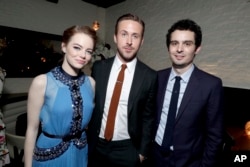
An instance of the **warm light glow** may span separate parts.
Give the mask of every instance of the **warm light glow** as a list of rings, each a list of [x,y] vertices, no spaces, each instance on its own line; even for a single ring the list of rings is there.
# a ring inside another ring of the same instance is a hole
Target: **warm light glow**
[[[246,121],[245,128],[245,134],[250,137],[250,121],[248,121],[247,123]]]
[[[41,56],[41,60],[44,64],[46,62],[46,58],[42,57]]]
[[[94,21],[92,27],[96,32],[100,27],[100,25],[98,21]]]

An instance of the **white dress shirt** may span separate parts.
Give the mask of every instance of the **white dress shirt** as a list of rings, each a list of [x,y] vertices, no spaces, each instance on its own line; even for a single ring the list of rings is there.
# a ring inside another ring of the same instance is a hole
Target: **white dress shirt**
[[[128,63],[126,63],[127,67],[125,70],[124,82],[123,83],[120,98],[116,115],[115,122],[114,131],[112,141],[129,139],[130,137],[128,133],[128,121],[127,117],[128,111],[127,112],[129,94],[130,92],[134,74],[137,59],[134,59],[134,60]],[[122,63],[117,56],[116,56],[113,63],[109,78],[108,84],[105,101],[104,110],[102,121],[101,129],[99,137],[104,139],[104,135],[106,124],[109,108],[113,92],[116,81],[121,68]]]
[[[155,141],[157,144],[162,145],[163,138],[165,130],[165,128],[167,120],[168,113],[173,86],[174,86],[175,78],[177,75],[173,69],[174,68],[172,68],[168,81],[167,86],[165,91],[165,95],[163,105],[160,121],[157,131],[155,139]],[[192,65],[186,72],[181,75],[180,74],[181,79],[180,84],[180,90],[177,107],[177,111],[176,114],[178,114],[179,107],[180,105],[185,91],[189,80],[192,73],[194,69],[194,65]]]

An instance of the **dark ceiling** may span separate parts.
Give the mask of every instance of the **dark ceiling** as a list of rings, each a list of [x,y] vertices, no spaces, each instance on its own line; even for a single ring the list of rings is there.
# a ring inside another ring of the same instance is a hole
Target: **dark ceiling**
[[[108,8],[109,7],[125,1],[126,0],[81,0],[88,3],[90,3],[99,7]]]

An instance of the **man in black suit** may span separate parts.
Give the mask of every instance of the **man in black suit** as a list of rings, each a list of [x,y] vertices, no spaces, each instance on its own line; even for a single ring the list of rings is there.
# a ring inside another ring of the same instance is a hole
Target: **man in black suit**
[[[190,19],[185,19],[177,22],[169,29],[166,38],[167,47],[172,63],[172,67],[158,71],[157,113],[153,153],[154,157],[154,167],[214,167],[222,145],[224,132],[223,123],[223,93],[222,80],[215,76],[207,73],[199,69],[193,62],[194,58],[199,52],[201,48],[202,34],[200,26]],[[165,135],[170,138],[171,143],[165,147],[164,143],[164,135],[166,127],[171,128],[167,123],[169,112],[172,90],[176,76],[181,77],[179,95],[173,128],[173,132]]]
[[[114,41],[117,46],[117,51],[116,56],[105,60],[97,61],[93,64],[92,75],[96,82],[96,87],[95,106],[91,120],[89,124],[88,131],[89,155],[89,167],[103,167],[103,165],[110,167],[137,167],[142,165],[144,161],[148,156],[152,142],[154,114],[155,108],[157,73],[139,60],[137,56],[139,49],[143,42],[143,38],[145,26],[144,22],[137,16],[130,14],[126,14],[118,18],[115,28]],[[119,100],[117,112],[115,117],[114,130],[112,140],[105,138],[106,126],[109,113],[110,104],[112,100],[112,96],[118,74],[122,64],[126,64],[125,75]]]

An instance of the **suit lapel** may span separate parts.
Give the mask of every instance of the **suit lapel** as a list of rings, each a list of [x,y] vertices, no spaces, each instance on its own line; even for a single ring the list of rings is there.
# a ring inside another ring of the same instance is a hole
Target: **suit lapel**
[[[137,60],[137,64],[136,65],[133,79],[131,88],[128,101],[128,115],[131,112],[134,100],[139,93],[140,92],[140,88],[143,84],[145,72],[143,69],[139,60]]]
[[[160,120],[160,119],[163,107],[165,95],[168,81],[171,70],[172,69],[168,69],[160,72],[158,72],[158,89],[157,93],[158,95],[157,94],[158,98],[157,101],[158,105],[157,103],[158,108],[157,117],[158,123]]]
[[[105,108],[104,107],[106,96],[106,94],[108,83],[110,73],[114,59],[115,58],[110,58],[112,59],[103,60],[101,68],[101,70],[98,70],[102,72],[100,77],[102,78],[101,83],[100,81],[101,85],[100,94],[101,98],[100,103],[101,108]]]
[[[186,88],[185,92],[183,96],[182,101],[180,105],[178,113],[176,119],[176,123],[179,120],[184,111],[186,106],[188,105],[191,98],[193,94],[193,92],[195,92],[196,91],[198,86],[199,86],[199,82],[197,77],[197,73],[198,69],[196,68],[195,68],[191,76],[190,77],[189,82]]]

